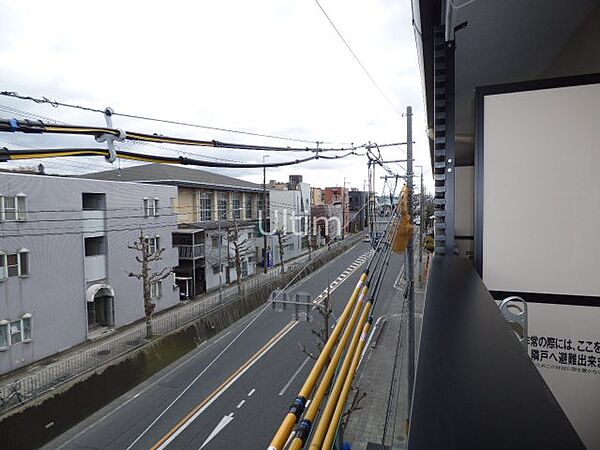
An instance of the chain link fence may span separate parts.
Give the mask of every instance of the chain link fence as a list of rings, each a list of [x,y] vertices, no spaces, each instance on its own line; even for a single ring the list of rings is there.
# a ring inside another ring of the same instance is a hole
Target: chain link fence
[[[70,356],[45,366],[36,367],[33,373],[0,385],[0,414],[20,405],[56,388],[61,385],[101,366],[112,360],[148,343],[145,323],[135,325],[131,330],[118,332],[118,335],[88,347]],[[301,279],[353,246],[361,237],[363,233],[358,233],[332,245],[312,252],[309,263],[304,264],[308,256],[287,265],[283,276],[279,267],[266,274],[260,274],[242,282],[244,295],[249,295],[260,289],[275,289],[270,284],[275,281],[286,283]],[[153,321],[153,332],[158,336],[170,333],[187,324],[205,316],[225,305],[240,300],[241,296],[235,285],[227,287],[220,295],[216,293],[154,316]],[[265,293],[266,299],[269,293]]]

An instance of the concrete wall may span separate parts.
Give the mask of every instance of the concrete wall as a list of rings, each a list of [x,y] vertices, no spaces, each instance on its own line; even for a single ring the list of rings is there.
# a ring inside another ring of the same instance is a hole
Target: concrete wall
[[[86,293],[87,286],[96,282],[108,284],[114,289],[114,324],[118,327],[143,318],[142,283],[126,274],[139,271],[139,264],[135,260],[135,252],[127,248],[138,236],[141,228],[146,235],[160,235],[160,245],[166,249],[163,260],[156,264],[156,270],[177,265],[177,255],[171,244],[171,233],[176,227],[175,218],[170,207],[171,199],[176,196],[174,187],[88,180],[72,178],[2,173],[0,177],[0,195],[9,196],[22,193],[27,195],[28,220],[21,222],[0,222],[0,251],[10,254],[24,248],[29,250],[29,275],[25,277],[10,277],[0,283],[0,320],[15,320],[32,313],[32,342],[15,344],[0,352],[0,373],[7,372],[66,349],[86,340],[88,336]],[[84,235],[106,235],[105,279],[85,283]],[[106,210],[102,219],[92,219],[93,223],[104,225],[90,227],[90,220],[83,219],[82,192],[105,194]],[[172,288],[172,277],[163,281],[163,296],[156,302],[158,311],[178,303],[178,295]],[[159,199],[159,215],[155,217],[143,217],[143,197]]]

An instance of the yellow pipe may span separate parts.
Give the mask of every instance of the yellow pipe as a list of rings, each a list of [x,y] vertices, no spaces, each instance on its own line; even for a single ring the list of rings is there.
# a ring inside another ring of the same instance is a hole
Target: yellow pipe
[[[341,391],[347,378],[350,367],[354,359],[356,348],[357,348],[363,327],[366,322],[372,307],[372,303],[368,301],[363,310],[348,350],[343,361],[342,367],[337,376],[333,388],[330,393],[325,407],[319,419],[318,425],[314,433],[310,446],[310,450],[320,450],[325,435],[333,423],[331,420],[333,414]]]
[[[330,386],[345,348],[348,340],[353,331],[360,313],[362,309],[363,301],[366,297],[368,292],[368,285],[364,285],[349,322],[345,329],[339,344],[336,349],[332,358],[315,394],[303,419],[312,424],[317,416],[321,404]],[[291,450],[299,450],[303,447],[306,437],[300,438],[297,433],[289,448]],[[305,430],[308,432],[311,430]]]
[[[356,301],[365,283],[368,273],[366,270],[361,276],[350,298],[330,336],[305,382],[298,395],[306,401],[312,392],[317,381],[320,376],[332,350],[342,330],[342,329],[354,307]],[[298,416],[292,412],[289,412],[280,426],[273,439],[268,450],[281,450],[287,441],[294,427],[298,420]]]
[[[350,367],[349,375],[345,380],[341,395],[338,400],[334,414],[328,431],[327,432],[325,439],[321,448],[326,449],[331,449],[333,446],[336,434],[350,391],[366,341],[369,329],[370,329],[370,320],[364,326],[363,331],[360,338],[360,342],[352,360],[352,363]]]

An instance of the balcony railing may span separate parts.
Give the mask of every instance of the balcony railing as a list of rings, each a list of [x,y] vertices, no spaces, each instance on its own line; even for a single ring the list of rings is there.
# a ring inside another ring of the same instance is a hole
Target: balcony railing
[[[585,448],[563,411],[500,312],[496,303],[468,260],[451,256],[441,257],[435,256],[429,275],[408,439],[408,450],[529,449],[581,449]]]
[[[177,245],[178,250],[180,259],[194,259],[201,258],[205,257],[205,249],[204,244],[198,244],[196,245]]]

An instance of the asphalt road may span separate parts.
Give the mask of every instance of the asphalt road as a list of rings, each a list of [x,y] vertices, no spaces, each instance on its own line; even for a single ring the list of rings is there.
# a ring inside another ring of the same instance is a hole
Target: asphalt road
[[[310,329],[319,328],[321,319],[317,312],[312,322],[293,320],[293,310],[279,311],[267,305],[247,316],[104,408],[45,446],[44,449],[231,449],[265,449],[314,363],[300,349],[300,343],[313,350],[316,340]],[[297,284],[290,292],[291,300],[295,291],[306,291],[316,298],[327,286],[346,271],[346,276],[331,293],[332,307],[337,318],[351,294],[365,265],[359,265],[369,248],[369,244],[359,244]],[[402,258],[394,256],[390,262],[390,269],[382,290],[382,300],[377,302],[374,312],[375,319],[386,312],[394,298],[392,286],[402,264]]]

